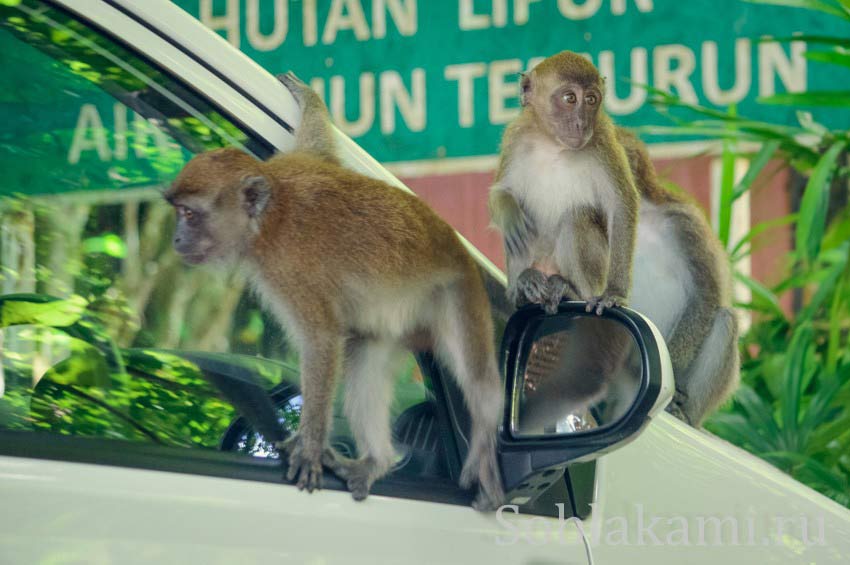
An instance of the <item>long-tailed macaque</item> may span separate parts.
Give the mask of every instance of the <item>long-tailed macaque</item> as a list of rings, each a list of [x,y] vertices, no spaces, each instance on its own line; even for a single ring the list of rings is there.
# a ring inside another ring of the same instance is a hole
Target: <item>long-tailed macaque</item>
[[[632,134],[614,125],[602,108],[605,84],[594,65],[578,54],[565,51],[545,59],[521,79],[521,114],[504,133],[500,161],[489,203],[493,223],[504,233],[510,296],[516,303],[535,302],[553,312],[562,298],[588,301],[588,311],[627,304],[649,317],[665,337],[671,356],[677,390],[668,411],[696,426],[731,393],[738,381],[737,325],[731,306],[731,282],[726,255],[701,211],[690,199],[661,187],[643,144]]]
[[[345,480],[355,499],[365,499],[373,482],[392,468],[396,455],[391,441],[390,412],[395,364],[410,343],[425,344],[453,371],[472,417],[471,443],[459,481],[465,487],[477,482],[479,488],[474,507],[491,510],[501,503],[503,491],[495,453],[496,434],[502,411],[502,391],[494,353],[493,332],[489,302],[478,267],[453,230],[420,199],[380,181],[343,168],[334,155],[333,131],[325,106],[308,86],[290,74],[279,77],[292,93],[303,112],[294,150],[262,162],[234,148],[221,149],[196,156],[186,165],[165,196],[178,212],[173,245],[187,263],[237,262],[247,269],[262,301],[286,329],[300,352],[303,405],[298,432],[280,446],[288,453],[288,478],[309,491],[321,487],[323,464]],[[345,411],[360,454],[357,460],[342,459],[327,443],[336,378],[342,372],[345,383]]]

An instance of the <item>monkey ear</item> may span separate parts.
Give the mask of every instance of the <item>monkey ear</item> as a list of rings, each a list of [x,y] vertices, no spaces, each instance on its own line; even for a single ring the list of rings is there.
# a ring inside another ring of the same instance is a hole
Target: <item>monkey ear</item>
[[[243,205],[245,210],[249,217],[256,219],[261,215],[268,203],[271,191],[270,186],[266,178],[262,176],[247,176],[242,179],[241,190],[243,198]]]
[[[530,102],[531,92],[531,81],[528,73],[520,73],[520,91],[521,89],[520,98],[521,106],[526,106]]]

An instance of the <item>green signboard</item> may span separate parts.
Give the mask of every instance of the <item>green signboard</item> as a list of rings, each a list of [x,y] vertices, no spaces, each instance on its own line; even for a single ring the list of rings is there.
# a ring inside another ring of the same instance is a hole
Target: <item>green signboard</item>
[[[667,123],[648,103],[646,91],[627,82],[632,81],[671,91],[689,101],[719,107],[735,104],[740,115],[782,123],[798,123],[795,112],[785,107],[757,105],[756,98],[780,92],[839,88],[850,80],[850,72],[836,77],[835,66],[822,66],[806,59],[807,43],[761,42],[765,36],[788,37],[794,34],[848,35],[850,24],[824,14],[732,0],[174,0],[274,74],[292,69],[324,95],[338,124],[379,160],[386,162],[495,154],[503,127],[517,112],[517,74],[547,55],[568,49],[588,54],[608,79],[607,107],[619,123],[630,126]],[[848,127],[850,112],[815,112],[815,118],[833,127]]]
[[[786,38],[798,33],[846,36],[850,23],[814,12],[727,0],[240,0],[174,0],[273,73],[294,69],[323,95],[337,124],[384,163],[495,155],[503,127],[518,112],[518,74],[541,58],[566,48],[585,53],[600,67],[608,82],[607,106],[618,122],[630,126],[666,124],[649,103],[646,91],[628,80],[675,92],[688,101],[720,107],[735,104],[740,115],[781,123],[795,123],[799,118],[791,108],[757,105],[756,98],[779,92],[846,88],[850,75],[805,58],[811,47],[804,42],[759,41],[767,35]],[[0,59],[5,87],[0,95],[0,146],[1,194],[45,194],[152,187],[169,181],[193,151],[238,141],[240,135],[210,108],[199,119],[181,114],[176,106],[162,109],[170,113],[150,122],[126,106],[145,105],[146,86],[113,63],[134,57],[105,36],[75,21],[67,27],[52,25],[50,19],[29,18],[27,9],[46,9],[39,0],[0,3]],[[814,118],[832,128],[848,128],[850,111],[834,109],[814,112]],[[140,60],[133,65],[150,72],[153,82],[170,80]],[[102,50],[91,50],[88,43],[96,41]]]

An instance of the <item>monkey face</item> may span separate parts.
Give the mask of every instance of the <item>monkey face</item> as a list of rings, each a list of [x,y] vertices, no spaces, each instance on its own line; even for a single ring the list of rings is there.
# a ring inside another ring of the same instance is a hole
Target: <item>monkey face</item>
[[[558,143],[571,150],[579,150],[585,147],[593,135],[598,113],[603,99],[604,84],[597,70],[587,59],[573,52],[565,51],[546,59],[536,66],[532,72],[522,77],[521,84],[521,103],[535,113],[540,124]]]
[[[552,119],[553,132],[558,141],[570,149],[577,150],[581,149],[586,145],[593,135],[597,114],[602,97],[600,90],[594,86],[586,86],[573,82],[567,82],[559,85],[551,93],[549,99],[550,114]]]
[[[173,241],[174,248],[184,261],[190,264],[233,261],[243,255],[257,231],[258,217],[269,198],[269,186],[264,176],[250,173],[258,172],[259,164],[250,157],[236,150],[228,149],[198,155],[186,165],[164,197],[174,207],[176,214],[176,226]]]
[[[177,216],[175,232],[173,243],[174,248],[184,261],[190,264],[201,264],[213,258],[220,246],[209,229],[210,212],[202,208],[199,204],[191,203],[175,203],[174,207]]]

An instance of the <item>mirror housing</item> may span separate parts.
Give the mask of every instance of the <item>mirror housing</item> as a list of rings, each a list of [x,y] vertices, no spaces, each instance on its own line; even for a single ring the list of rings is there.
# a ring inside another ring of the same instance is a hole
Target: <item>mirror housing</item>
[[[538,305],[528,305],[515,312],[506,325],[501,349],[500,368],[505,378],[505,409],[498,442],[498,451],[508,504],[525,504],[531,502],[559,478],[569,463],[594,459],[633,440],[656,414],[662,411],[672,398],[674,390],[672,367],[664,340],[653,323],[637,312],[623,307],[606,309],[601,316],[585,312],[585,302],[562,302],[556,314],[548,315]],[[614,375],[634,375],[627,403],[609,419],[588,417],[590,425],[540,426],[538,411],[544,411],[543,423],[553,424],[551,410],[563,400],[563,409],[570,417],[560,422],[583,422],[580,413],[599,415],[592,407],[606,405],[605,391],[586,392],[586,402],[578,412],[571,412],[577,406],[574,395],[565,394],[564,387],[582,381],[569,373],[587,373],[609,371]],[[617,372],[611,369],[611,363],[572,364],[571,359],[594,359],[607,356],[606,339],[616,327],[618,347],[630,350],[619,359]],[[561,364],[549,362],[541,373],[539,359],[534,361],[538,365],[529,371],[529,361],[541,357],[541,347],[552,349],[552,336],[560,336],[555,343],[562,347],[563,357],[555,354]],[[548,387],[536,391],[538,383]],[[587,353],[589,357],[583,358],[576,353]]]

